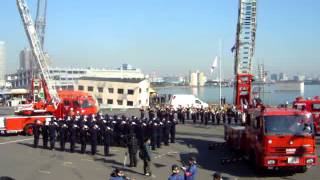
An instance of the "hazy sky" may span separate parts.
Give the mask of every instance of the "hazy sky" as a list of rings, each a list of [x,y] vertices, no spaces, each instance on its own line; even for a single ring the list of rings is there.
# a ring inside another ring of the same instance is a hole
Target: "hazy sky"
[[[47,30],[45,42],[45,48],[52,58],[55,66],[64,67],[116,67],[125,62],[142,69],[145,73],[168,74],[186,74],[190,70],[200,70],[208,72],[214,56],[218,55],[218,43],[221,38],[223,42],[223,69],[225,76],[230,76],[233,72],[233,56],[229,49],[234,45],[237,16],[238,0],[48,0],[47,23]],[[264,62],[267,70],[273,72],[285,71],[290,74],[303,73],[319,74],[320,60],[320,47],[319,43],[320,25],[320,0],[258,0],[258,21],[256,45],[255,63]],[[7,55],[7,70],[12,73],[18,66],[18,59],[19,51],[28,46],[27,40],[16,5],[16,0],[0,0],[0,40],[6,41]],[[27,0],[32,16],[35,17],[37,0]]]

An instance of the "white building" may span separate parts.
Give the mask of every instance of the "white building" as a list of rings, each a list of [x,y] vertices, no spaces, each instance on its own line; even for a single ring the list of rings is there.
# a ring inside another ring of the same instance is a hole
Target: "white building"
[[[128,68],[124,68],[125,64],[121,67],[116,69],[105,69],[107,68],[102,69],[92,68],[65,68],[53,67],[49,68],[50,74],[57,88],[68,89],[74,89],[75,81],[80,78],[85,76],[92,77],[115,78],[145,78],[145,76],[140,69]],[[11,83],[13,88],[29,88],[31,83],[32,75],[32,70],[27,70],[19,69],[16,73],[7,75],[7,80]]]
[[[5,43],[4,41],[0,41],[0,87],[4,87],[6,84],[5,76],[6,70],[6,64],[5,49]]]
[[[147,79],[143,78],[114,78],[92,77],[80,77],[76,82],[75,89],[81,91],[85,91],[93,94],[96,98],[98,103],[101,108],[139,108],[149,106],[149,99],[150,83]]]

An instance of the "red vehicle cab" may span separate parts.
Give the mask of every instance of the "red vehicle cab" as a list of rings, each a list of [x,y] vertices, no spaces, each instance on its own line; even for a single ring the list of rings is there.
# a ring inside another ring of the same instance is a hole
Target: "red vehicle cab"
[[[301,111],[289,108],[256,108],[248,109],[245,126],[235,126],[225,125],[225,139],[228,145],[231,149],[236,151],[248,159],[256,167],[260,169],[294,168],[304,172],[310,167],[316,165],[317,158],[316,153],[314,130],[311,114],[306,111]]]
[[[303,110],[305,110],[312,113],[313,117],[313,121],[315,129],[315,133],[318,134],[320,133],[320,97],[317,96],[312,99],[305,99],[302,97],[297,97],[293,103],[293,108]]]

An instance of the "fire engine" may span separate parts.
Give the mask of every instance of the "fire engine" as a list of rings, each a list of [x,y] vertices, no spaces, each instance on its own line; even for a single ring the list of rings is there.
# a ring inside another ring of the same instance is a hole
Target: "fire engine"
[[[24,132],[29,135],[32,134],[32,125],[35,120],[39,120],[43,123],[53,117],[58,118],[63,118],[69,115],[85,115],[96,114],[98,110],[97,104],[95,99],[91,94],[84,92],[69,90],[57,90],[51,78],[48,64],[47,63],[47,58],[42,50],[39,38],[31,17],[29,13],[28,6],[24,0],[17,0],[17,4],[27,37],[35,59],[40,69],[39,75],[40,77],[32,80],[31,95],[32,99],[30,104],[19,106],[15,112],[15,116],[0,117],[0,131],[3,133],[13,133]],[[42,92],[43,96],[40,96]]]
[[[293,108],[301,110],[305,110],[312,113],[313,117],[313,121],[315,129],[315,133],[318,134],[320,134],[320,98],[319,96],[315,96],[317,97],[305,99],[302,97],[297,97],[293,103]]]
[[[292,168],[299,170],[301,172],[305,172],[310,167],[316,165],[317,159],[316,152],[313,119],[311,113],[301,110],[290,108],[277,108],[267,107],[258,99],[252,97],[252,86],[253,76],[251,68],[252,61],[255,43],[256,27],[256,0],[239,0],[238,22],[237,27],[236,43],[233,49],[235,50],[235,76],[234,103],[238,109],[243,115],[243,125],[225,125],[225,140],[228,147],[242,157],[248,160],[255,168],[260,170],[265,169]]]

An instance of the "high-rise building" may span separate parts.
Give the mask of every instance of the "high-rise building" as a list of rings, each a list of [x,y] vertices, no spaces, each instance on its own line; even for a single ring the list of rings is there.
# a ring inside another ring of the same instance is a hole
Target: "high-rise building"
[[[201,73],[198,73],[198,86],[204,86],[207,80],[207,79],[204,73],[203,72],[199,72]]]
[[[278,81],[278,75],[274,73],[273,75],[272,73],[270,77],[271,81],[276,81],[274,82]]]
[[[6,61],[5,52],[5,43],[4,41],[0,41],[0,87],[6,86],[5,85],[5,78],[6,70],[6,66],[5,59]]]
[[[197,86],[204,86],[207,81],[207,79],[204,73],[202,72],[197,71],[195,72],[190,73],[190,81],[189,85],[194,87]]]
[[[280,73],[279,76],[279,81],[287,81],[288,80],[288,76],[284,73]]]

